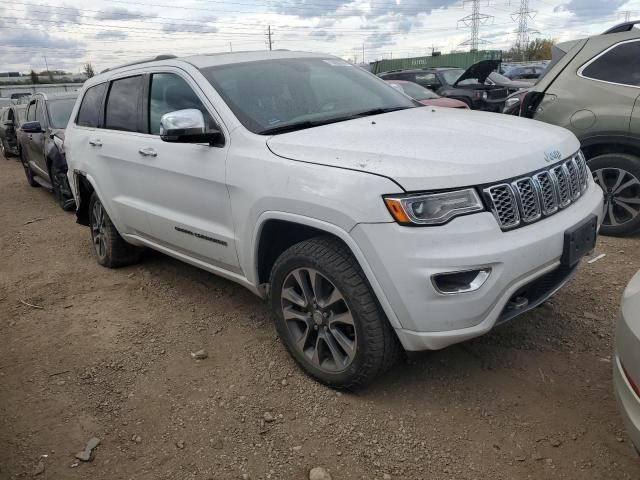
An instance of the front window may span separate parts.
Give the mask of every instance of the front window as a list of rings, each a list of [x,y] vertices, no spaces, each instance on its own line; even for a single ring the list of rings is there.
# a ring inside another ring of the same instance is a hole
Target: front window
[[[448,70],[443,70],[441,73],[445,81],[450,85],[454,85],[457,81],[463,74],[466,71],[462,69],[452,69]]]
[[[269,134],[310,127],[388,111],[410,108],[417,106],[413,101],[362,69],[336,58],[297,58],[256,61],[205,68],[201,72],[224,99],[241,123],[252,132],[259,134]]]
[[[407,83],[403,83],[401,86],[405,93],[414,99],[419,101],[424,100],[436,99],[440,97],[433,92],[419,85],[414,83],[409,82]]]
[[[49,116],[51,123],[51,127],[57,129],[62,129],[66,127],[75,104],[75,98],[64,98],[66,99],[49,100],[48,104]]]

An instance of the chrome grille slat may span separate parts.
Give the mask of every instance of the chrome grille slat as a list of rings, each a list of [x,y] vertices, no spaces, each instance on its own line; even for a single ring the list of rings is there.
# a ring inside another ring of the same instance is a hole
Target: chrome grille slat
[[[486,187],[483,191],[490,204],[492,212],[503,230],[508,230],[529,224],[556,213],[561,209],[566,208],[581,197],[589,185],[590,173],[583,155],[579,153],[574,156],[535,174],[514,179],[511,183],[502,183]]]

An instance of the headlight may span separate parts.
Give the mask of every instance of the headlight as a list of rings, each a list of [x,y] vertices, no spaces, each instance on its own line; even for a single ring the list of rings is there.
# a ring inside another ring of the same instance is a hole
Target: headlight
[[[517,97],[508,98],[505,102],[505,108],[510,109],[519,103],[520,103],[520,98],[516,96]]]
[[[482,98],[485,102],[488,98],[488,93],[487,91],[483,91],[482,94]]]
[[[389,212],[398,223],[405,225],[415,224],[420,225],[440,225],[446,223],[456,216],[483,211],[484,207],[474,188],[447,192],[417,195],[413,194],[386,196],[384,200]]]

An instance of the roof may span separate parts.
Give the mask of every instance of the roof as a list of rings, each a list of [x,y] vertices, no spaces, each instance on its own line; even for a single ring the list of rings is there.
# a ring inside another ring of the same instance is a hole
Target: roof
[[[71,98],[77,98],[79,92],[69,92],[53,93],[37,92],[33,94],[33,96],[38,95],[39,95],[43,96],[45,100],[53,100]]]
[[[205,68],[213,66],[273,59],[302,58],[332,58],[332,55],[305,52],[282,50],[261,50],[257,51],[224,52],[178,57],[167,54],[132,62],[114,67],[103,71],[100,73],[113,72],[122,68],[146,64],[153,64],[161,62],[172,61],[184,61],[198,68]]]

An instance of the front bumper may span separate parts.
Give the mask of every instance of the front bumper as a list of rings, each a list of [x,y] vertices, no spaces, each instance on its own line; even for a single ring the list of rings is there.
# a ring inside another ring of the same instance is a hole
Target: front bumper
[[[640,399],[636,396],[626,378],[623,371],[619,356],[617,354],[615,357],[613,377],[615,392],[621,414],[627,431],[636,449],[640,454]]]
[[[403,327],[395,330],[405,349],[411,351],[439,349],[484,334],[508,316],[507,304],[521,288],[539,279],[550,278],[547,289],[540,289],[539,302],[543,301],[569,278],[573,272],[558,271],[564,243],[564,232],[593,214],[602,217],[602,191],[591,182],[585,194],[567,209],[534,224],[507,232],[501,230],[492,214],[488,212],[460,217],[443,226],[410,228],[394,224],[358,224],[351,233],[363,252],[395,316]],[[475,292],[453,295],[440,295],[431,284],[431,277],[436,274],[488,267],[492,269],[492,274],[483,286]]]

